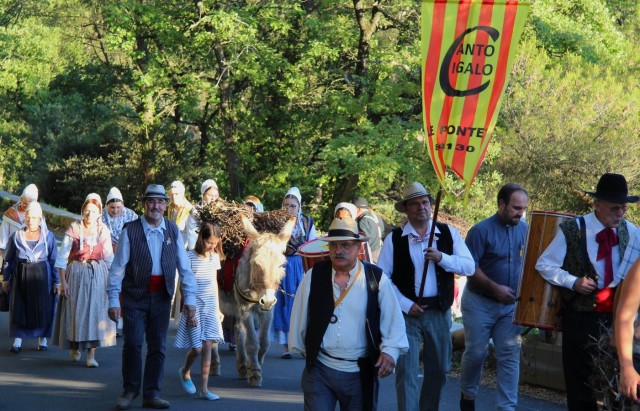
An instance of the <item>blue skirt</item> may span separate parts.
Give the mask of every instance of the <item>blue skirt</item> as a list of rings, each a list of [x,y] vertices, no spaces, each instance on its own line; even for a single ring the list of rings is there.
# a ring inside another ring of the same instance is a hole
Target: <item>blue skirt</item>
[[[288,332],[290,327],[290,320],[295,294],[304,274],[304,270],[302,262],[302,257],[298,255],[286,256],[287,261],[285,267],[285,275],[281,284],[281,289],[277,293],[277,303],[274,309],[274,330],[279,331]]]
[[[30,263],[19,261],[12,280],[10,308],[9,337],[19,338],[51,337],[56,301],[56,296],[53,292],[53,285],[51,281],[50,268],[46,261]]]

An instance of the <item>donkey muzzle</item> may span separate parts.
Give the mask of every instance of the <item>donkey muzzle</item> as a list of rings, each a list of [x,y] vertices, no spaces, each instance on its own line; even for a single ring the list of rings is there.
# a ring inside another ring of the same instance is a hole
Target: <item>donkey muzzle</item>
[[[274,289],[267,289],[264,294],[260,297],[259,304],[260,306],[263,311],[270,311],[275,305],[277,301],[276,295]]]

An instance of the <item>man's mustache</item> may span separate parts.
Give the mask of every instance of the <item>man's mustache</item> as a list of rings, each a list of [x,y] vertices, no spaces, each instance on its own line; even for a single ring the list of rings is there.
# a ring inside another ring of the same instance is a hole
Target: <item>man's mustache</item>
[[[337,253],[333,255],[333,258],[338,259],[347,259],[347,257],[346,253]]]

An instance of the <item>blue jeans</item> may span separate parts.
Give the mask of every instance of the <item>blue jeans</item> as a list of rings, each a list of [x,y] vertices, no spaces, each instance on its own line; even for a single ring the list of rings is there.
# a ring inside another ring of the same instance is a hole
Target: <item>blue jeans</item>
[[[301,384],[304,395],[304,411],[317,411],[334,410],[337,402],[340,404],[340,411],[359,411],[363,409],[362,402],[362,392],[360,376],[360,372],[343,372],[328,367],[316,360],[310,371],[305,367],[301,380]]]
[[[466,289],[462,297],[461,306],[465,335],[465,348],[461,364],[461,390],[464,395],[475,398],[478,390],[483,364],[487,354],[489,339],[493,339],[497,364],[497,410],[516,410],[518,391],[521,332],[521,326],[512,323],[514,309],[514,305],[505,305]]]
[[[396,369],[396,387],[398,407],[399,411],[433,411],[438,410],[442,390],[446,382],[446,374],[449,370],[452,350],[450,332],[452,322],[450,308],[445,311],[437,310],[427,310],[418,318],[413,317],[403,314],[409,346],[409,351],[398,358]],[[423,353],[424,379],[421,388],[418,386],[420,343],[424,343]]]

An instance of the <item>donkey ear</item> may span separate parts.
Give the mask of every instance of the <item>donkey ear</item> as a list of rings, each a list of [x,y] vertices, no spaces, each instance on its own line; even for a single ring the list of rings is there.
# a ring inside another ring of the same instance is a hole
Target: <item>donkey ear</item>
[[[296,221],[296,217],[289,219],[282,229],[278,235],[278,238],[283,242],[288,242],[290,238],[294,228]]]
[[[241,218],[244,229],[249,238],[253,239],[258,238],[259,234],[248,218],[243,214],[241,214]]]

